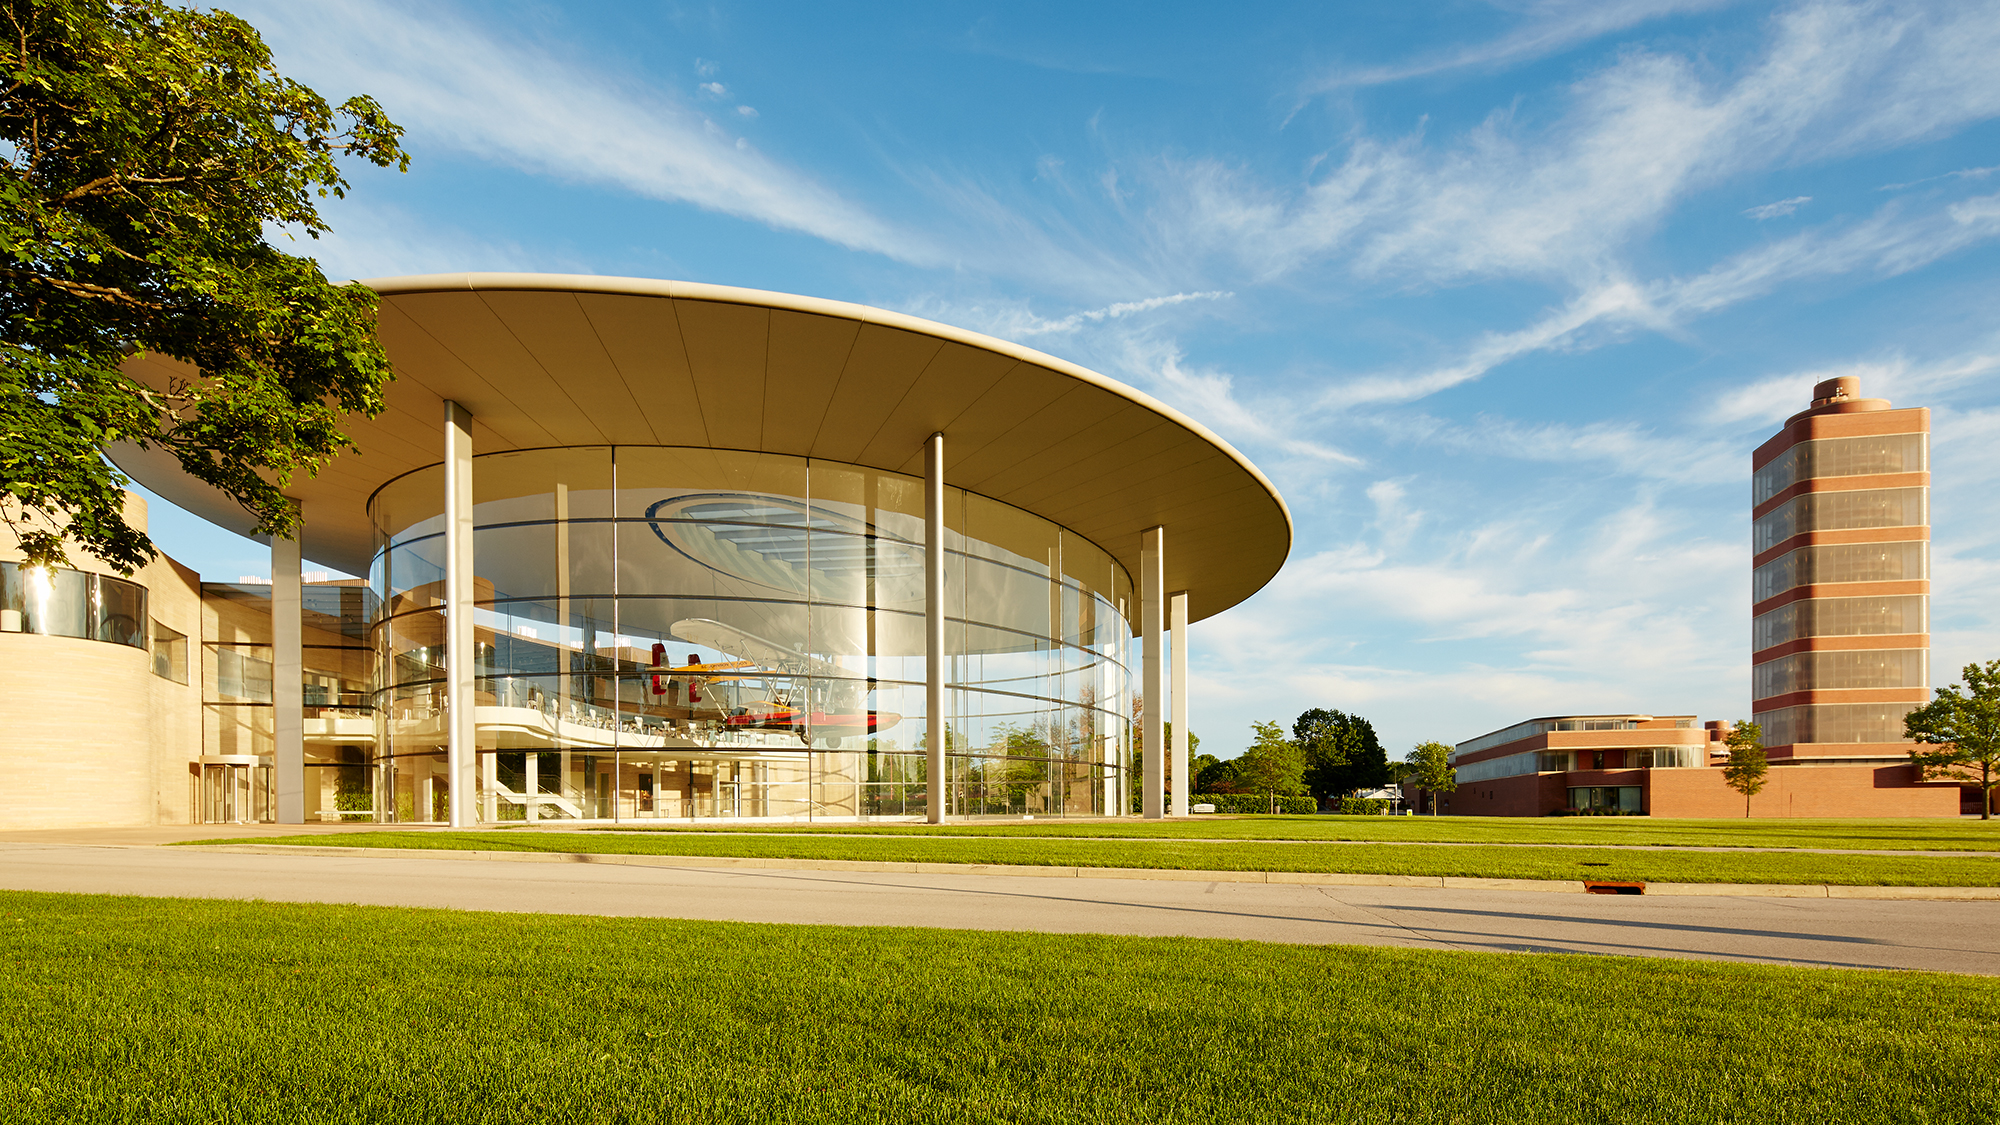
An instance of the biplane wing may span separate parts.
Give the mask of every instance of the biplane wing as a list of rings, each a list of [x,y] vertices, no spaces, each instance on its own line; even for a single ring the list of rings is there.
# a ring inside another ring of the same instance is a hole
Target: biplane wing
[[[774,671],[837,678],[847,677],[853,674],[830,661],[798,652],[772,641],[711,619],[683,619],[672,624],[670,633],[678,639],[743,658]]]

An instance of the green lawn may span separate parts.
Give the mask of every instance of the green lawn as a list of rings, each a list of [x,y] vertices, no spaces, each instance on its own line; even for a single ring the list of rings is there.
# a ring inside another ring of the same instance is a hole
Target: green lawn
[[[1942,819],[1672,819],[1644,817],[1530,818],[1470,817],[1316,816],[1205,816],[1185,821],[1147,822],[1134,820],[1067,822],[1057,819],[1014,822],[953,823],[941,826],[891,823],[746,826],[695,822],[627,822],[614,830],[983,836],[1043,836],[1060,838],[1357,840],[1361,841],[1808,848],[1887,850],[2000,851],[2000,821]]]
[[[806,834],[764,836],[681,833],[620,834],[493,831],[393,831],[202,841],[216,843],[610,854],[628,854],[1198,870],[1326,872],[1566,880],[1593,878],[1648,881],[1933,886],[2000,886],[2000,857],[1951,857],[1839,855],[1780,851],[1748,852],[1655,851],[1581,847],[1473,847],[1256,841],[1234,842],[901,837]]]
[[[1,892],[0,1119],[12,1123],[299,1123],[726,1122],[1581,1122],[1990,1122],[2000,1115],[2000,1075],[1991,1064],[2000,982],[1970,977],[1540,954],[1479,954],[1198,940],[765,925]]]

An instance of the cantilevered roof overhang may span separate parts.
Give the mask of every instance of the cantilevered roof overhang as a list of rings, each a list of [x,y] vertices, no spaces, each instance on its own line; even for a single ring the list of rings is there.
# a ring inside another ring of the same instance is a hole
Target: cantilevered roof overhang
[[[1199,620],[1242,602],[1276,575],[1291,549],[1292,519],[1277,489],[1251,462],[1202,425],[1131,387],[1055,357],[974,332],[866,306],[771,292],[685,282],[571,275],[469,273],[368,280],[382,296],[378,333],[396,372],[382,415],[346,421],[356,447],[287,491],[305,504],[304,557],[352,573],[366,573],[373,543],[365,504],[390,479],[442,460],[443,402],[453,399],[472,412],[476,453],[559,446],[678,445],[779,453],[923,475],[923,443],[932,432],[945,433],[946,483],[1031,511],[1096,542],[1138,577],[1141,532],[1164,525],[1166,590],[1188,590],[1190,619]],[[226,497],[184,474],[170,457],[127,447],[111,450],[115,463],[148,489],[222,526],[245,532],[255,521]],[[188,370],[173,359],[147,354],[127,362],[126,371],[156,386]]]

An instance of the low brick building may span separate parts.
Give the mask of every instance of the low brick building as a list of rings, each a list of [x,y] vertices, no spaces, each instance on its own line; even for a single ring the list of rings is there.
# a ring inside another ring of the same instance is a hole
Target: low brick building
[[[1723,783],[1725,723],[1699,723],[1693,715],[1610,714],[1539,717],[1458,743],[1453,756],[1459,788],[1444,798],[1443,811],[1458,815],[1539,816],[1565,811],[1605,811],[1673,817],[1718,817],[1743,815],[1744,799]],[[1907,762],[1774,764],[1764,788],[1750,803],[1751,816],[1844,817],[1958,816],[1962,786],[1949,782],[1922,783]]]

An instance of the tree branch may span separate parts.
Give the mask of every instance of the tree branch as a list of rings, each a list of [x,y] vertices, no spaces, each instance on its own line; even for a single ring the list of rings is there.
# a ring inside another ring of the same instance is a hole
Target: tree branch
[[[157,311],[165,306],[137,297],[121,289],[51,277],[27,271],[0,268],[0,276],[23,279],[42,283],[77,296],[109,301],[131,307]]]

